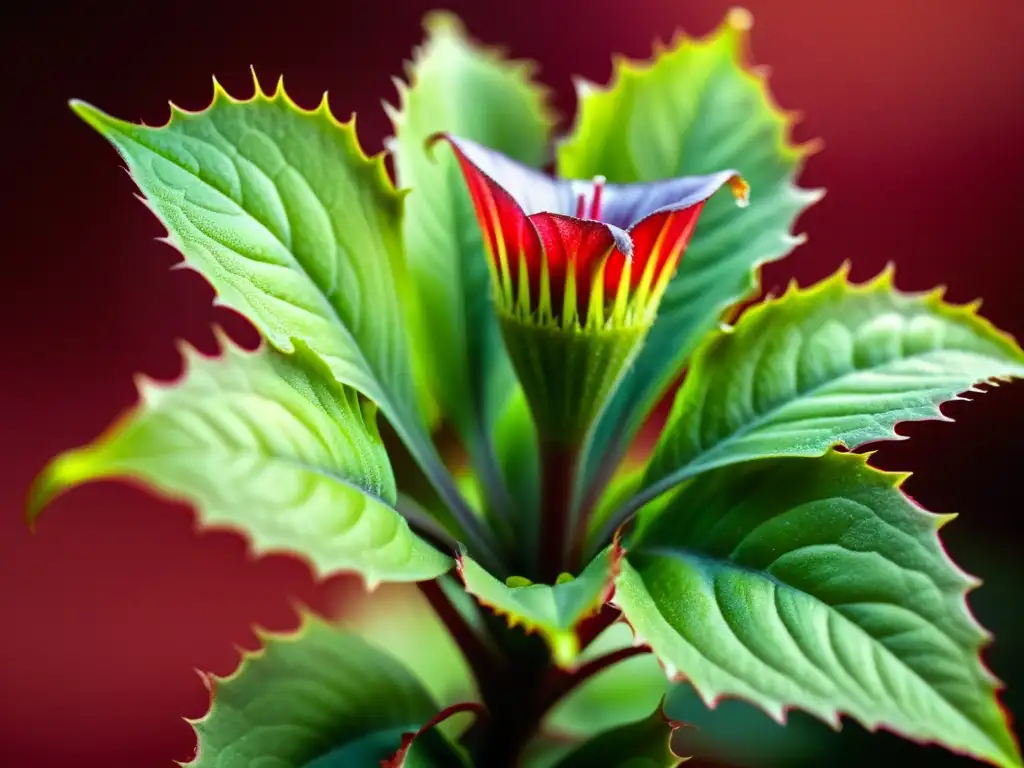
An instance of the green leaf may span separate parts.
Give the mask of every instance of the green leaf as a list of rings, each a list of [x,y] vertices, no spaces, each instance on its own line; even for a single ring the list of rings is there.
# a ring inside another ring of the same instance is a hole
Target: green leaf
[[[459,21],[449,13],[432,13],[424,23],[429,37],[407,69],[408,85],[398,81],[400,108],[388,110],[396,133],[392,145],[399,185],[411,189],[406,204],[404,231],[409,266],[425,320],[420,349],[436,397],[444,414],[453,420],[484,473],[496,471],[489,434],[515,383],[502,343],[491,301],[491,277],[472,205],[452,152],[426,149],[427,138],[443,130],[481,143],[524,163],[537,167],[548,161],[548,141],[553,118],[548,109],[546,93],[532,81],[532,64],[504,60],[499,52],[479,46],[467,38]],[[485,477],[485,484],[492,487],[498,480]]]
[[[505,616],[512,627],[521,625],[527,632],[537,631],[542,635],[551,650],[555,663],[566,669],[575,668],[580,651],[579,642],[575,629],[581,621],[599,611],[610,596],[621,558],[621,550],[617,541],[600,554],[575,579],[567,574],[554,585],[525,583],[525,579],[511,579],[513,585],[507,585],[493,576],[468,557],[458,557],[457,568],[467,591],[481,603],[496,613]]]
[[[395,659],[361,639],[306,615],[302,627],[292,635],[261,634],[265,647],[255,653],[245,653],[238,669],[226,678],[207,677],[213,699],[208,714],[192,723],[198,737],[198,750],[191,768],[244,768],[264,764],[282,768],[340,768],[350,766],[375,766],[395,755],[405,734],[418,731],[439,709],[408,670]]]
[[[540,470],[538,438],[532,415],[523,390],[518,387],[510,397],[495,426],[494,433],[496,454],[504,476],[514,480],[509,488],[515,508],[513,523],[516,527],[517,550],[513,555],[519,559],[514,568],[521,572],[536,572],[540,547]]]
[[[638,722],[616,728],[600,734],[569,754],[557,763],[557,768],[590,768],[595,765],[604,768],[674,768],[686,761],[671,748],[671,737],[681,725],[666,719],[659,708],[654,714]]]
[[[934,742],[1002,766],[1021,766],[1020,754],[995,696],[998,682],[981,662],[979,651],[989,638],[967,609],[966,592],[978,583],[947,559],[937,531],[951,516],[932,515],[918,507],[899,490],[905,476],[874,470],[863,455],[832,452],[820,457],[767,459],[723,468],[701,476],[682,487],[658,516],[640,522],[616,587],[615,600],[639,637],[649,644],[670,673],[689,680],[707,702],[731,695],[746,698],[782,723],[787,708],[799,707],[837,727],[839,712],[847,712],[869,728],[884,726],[917,741]]]
[[[473,675],[450,631],[427,601],[419,587],[408,584],[393,583],[382,585],[374,591],[350,591],[345,594],[339,607],[339,623],[345,630],[356,634],[403,661],[437,702],[445,707],[480,698]],[[458,594],[471,601],[459,585]]]
[[[382,155],[365,157],[356,137],[354,121],[340,125],[331,114],[326,97],[314,111],[301,109],[286,95],[282,82],[269,96],[259,88],[249,100],[234,100],[215,80],[212,104],[200,113],[186,112],[172,105],[171,120],[161,128],[136,125],[114,118],[83,102],[71,102],[74,111],[114,145],[126,162],[148,205],[168,230],[167,241],[183,254],[187,264],[201,273],[217,291],[219,301],[249,318],[274,348],[290,354],[301,341],[325,361],[334,377],[377,403],[449,504],[458,511],[462,506],[430,441],[416,407],[400,299],[407,286],[401,249],[401,197],[390,184]]]
[[[644,653],[618,662],[587,679],[558,702],[545,719],[544,730],[564,738],[590,737],[599,732],[626,725],[645,718],[657,709],[668,689],[668,681],[658,661],[652,654]],[[590,643],[580,655],[579,663],[584,664],[601,656],[632,646],[634,638],[629,626],[620,621],[613,624]]]
[[[751,187],[749,207],[738,210],[729,192],[717,195],[707,202],[677,274],[669,286],[642,351],[604,410],[587,449],[581,480],[592,483],[596,473],[611,473],[647,414],[677,375],[699,341],[719,323],[727,309],[754,291],[756,270],[761,264],[784,257],[801,241],[790,234],[796,218],[823,194],[796,187],[795,180],[813,146],[792,146],[788,137],[795,118],[777,108],[766,86],[766,75],[748,65],[746,34],[751,22],[746,11],[733,10],[719,29],[702,41],[681,37],[668,49],[657,51],[653,62],[616,61],[611,85],[605,89],[585,82],[578,87],[579,111],[574,131],[558,152],[559,173],[566,177],[589,178],[602,174],[611,182],[630,183],[706,173],[723,168],[737,168]]]
[[[438,727],[453,717],[465,713],[472,713],[478,717],[483,711],[483,705],[473,702],[455,705],[442,710],[418,730],[405,734],[397,752],[388,759],[380,763],[380,768],[473,768],[467,751],[444,736]]]
[[[643,719],[655,711],[664,700],[662,710],[669,719],[688,724],[679,749],[700,758],[715,758],[728,765],[758,766],[817,765],[830,742],[829,731],[809,718],[789,718],[784,728],[750,703],[737,699],[720,701],[711,711],[688,683],[670,685],[660,664],[652,654],[641,654],[617,663],[586,680],[558,703],[545,719],[543,731],[550,741],[570,746],[560,748],[563,753],[571,749],[576,740]],[[628,625],[620,621],[608,628],[580,654],[581,664],[599,656],[634,645],[634,636]],[[545,758],[556,750],[549,745],[542,752]],[[393,585],[394,589],[409,589],[408,585]],[[544,765],[554,765],[558,760],[549,760]]]
[[[641,486],[646,466],[646,458],[637,466],[624,465],[613,475],[590,516],[585,534],[587,541],[596,541],[617,517],[617,513],[631,500]]]
[[[741,699],[725,699],[714,703],[714,709],[709,708],[689,683],[681,683],[672,686],[664,702],[664,712],[671,719],[688,724],[680,748],[703,763],[702,758],[710,760],[712,764],[737,765],[746,768],[777,768],[781,766],[819,766],[832,764],[828,758],[842,749],[842,740],[817,721],[800,713],[787,717],[785,724],[781,724],[753,705]]]
[[[38,479],[30,498],[29,519],[34,521],[45,504],[57,494],[82,483],[108,478],[138,479],[172,497],[195,503],[202,524],[245,532],[257,553],[282,552],[304,557],[320,576],[351,569],[360,572],[368,583],[432,579],[450,568],[452,561],[414,534],[393,507],[396,496],[393,475],[376,426],[376,406],[350,387],[337,384],[321,360],[297,339],[291,357],[266,347],[252,354],[238,348],[222,336],[223,358],[207,358],[192,349],[184,348],[185,372],[176,384],[139,381],[140,403],[94,443],[58,456]]]
[[[941,290],[907,295],[896,290],[891,269],[863,285],[850,285],[845,267],[834,276],[805,291],[793,286],[782,298],[765,302],[744,314],[734,329],[720,331],[697,353],[649,465],[637,504],[704,470],[757,458],[784,455],[819,456],[836,443],[852,448],[874,441],[899,438],[893,429],[898,422],[927,419],[947,420],[937,406],[986,381],[1024,376],[1024,354],[1014,341],[977,315],[977,303],[959,306],[943,303]]]

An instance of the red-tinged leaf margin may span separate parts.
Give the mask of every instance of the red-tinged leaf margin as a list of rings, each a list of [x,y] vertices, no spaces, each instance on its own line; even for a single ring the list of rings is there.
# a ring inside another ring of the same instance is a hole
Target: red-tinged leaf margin
[[[666,742],[666,757],[670,757],[674,761],[663,768],[675,768],[692,759],[692,756],[681,755],[676,749],[673,743],[677,732],[684,728],[693,728],[694,726],[670,718],[665,711],[665,702],[667,697],[663,696],[661,701],[648,717],[630,723],[626,723],[597,733],[580,742],[576,748],[562,758],[555,764],[555,768],[560,768],[563,764],[573,758],[577,751],[586,750],[591,744],[605,738],[611,737],[614,733],[644,728],[653,725],[665,726],[668,730]],[[544,732],[543,737],[553,741],[565,739],[557,731]]]
[[[390,758],[380,762],[380,768],[404,768],[410,750],[417,739],[453,716],[464,713],[472,713],[479,717],[486,716],[487,712],[485,707],[481,704],[476,702],[466,702],[450,706],[442,710],[415,732],[409,732],[403,735],[400,746],[394,755]]]
[[[273,91],[269,92],[261,86],[254,67],[250,66],[254,89],[253,94],[246,98],[233,97],[213,75],[213,96],[207,106],[197,110],[187,110],[168,100],[170,114],[163,124],[155,126],[133,123],[116,118],[79,99],[69,100],[69,106],[81,119],[110,141],[102,126],[104,122],[117,123],[154,130],[166,129],[178,118],[202,116],[223,101],[234,106],[258,103],[283,103],[287,110],[304,117],[321,118],[338,131],[357,166],[370,172],[372,192],[378,205],[386,206],[398,220],[403,214],[405,198],[410,190],[396,190],[387,166],[388,150],[384,149],[370,156],[364,151],[358,137],[356,115],[354,110],[347,121],[340,121],[330,109],[329,94],[325,91],[316,107],[308,109],[297,104],[285,90],[283,74],[279,77]],[[452,485],[441,460],[427,434],[426,421],[430,407],[415,391],[417,373],[407,345],[401,352],[409,365],[409,394],[417,401],[409,406],[402,392],[394,392],[393,381],[381,381],[379,372],[366,363],[372,374],[372,386],[355,386],[334,376],[341,383],[352,386],[378,405],[398,432],[399,436],[446,504],[449,518],[473,544],[479,556],[496,568],[500,565],[491,543],[464,499]],[[184,258],[171,268],[195,271],[214,289],[213,305],[238,311],[257,328],[262,338],[284,354],[294,352],[295,338],[236,308],[224,300],[218,287],[187,259],[169,232],[155,239],[170,246]],[[413,306],[411,278],[401,249],[397,249],[388,260],[394,285],[403,305]],[[406,337],[412,337],[416,320],[412,313],[404,312],[400,318]],[[137,192],[135,196],[163,224],[162,219],[144,195]],[[422,416],[423,429],[408,419]]]
[[[210,523],[194,498],[184,493],[169,491],[132,474],[112,474],[106,477],[96,476],[90,481],[112,480],[121,485],[133,488],[158,500],[187,506],[196,533],[229,533],[242,540],[247,555],[253,559],[276,555],[286,555],[299,561],[314,578],[324,578],[342,573],[360,578],[366,592],[374,592],[383,581],[365,570],[348,569],[340,571],[326,568],[305,552],[282,546],[262,546],[255,541],[251,531],[242,525],[225,522]],[[138,372],[132,378],[136,394],[134,402],[122,410],[94,440],[78,449],[73,449],[64,455],[74,456],[74,452],[103,444],[107,439],[116,434],[145,407],[149,390],[172,390],[186,384],[196,361],[206,362],[225,361],[228,355],[257,355],[266,351],[271,345],[261,336],[255,349],[247,349],[235,343],[221,325],[212,325],[211,329],[217,349],[209,355],[185,340],[179,339],[172,342],[183,364],[177,376],[164,381]],[[33,482],[28,491],[24,518],[31,534],[35,534],[38,519],[45,508],[60,496],[79,487],[77,482],[64,482],[54,489],[57,479],[54,474],[60,460],[58,455]],[[420,535],[394,506],[381,499],[380,503],[392,509],[413,536]],[[368,412],[376,414],[377,405],[358,392]],[[329,380],[339,387],[348,386],[338,383],[329,375]],[[375,433],[378,426],[374,423],[372,427]]]
[[[577,618],[572,630],[575,637],[575,647],[567,656],[560,653],[551,632],[542,625],[509,609],[483,599],[469,587],[465,574],[465,553],[460,551],[455,558],[456,570],[466,591],[481,605],[487,608],[497,615],[504,617],[510,630],[520,626],[526,634],[539,634],[545,639],[552,651],[557,665],[565,671],[572,672],[578,668],[579,640],[578,629],[583,622],[598,615],[603,607],[613,601],[616,583],[621,571],[621,564],[626,552],[617,533],[608,549],[608,569],[605,583],[598,597]],[[528,585],[531,586],[546,586],[551,589],[557,589],[557,585]]]
[[[578,106],[572,125],[556,147],[556,167],[560,175],[567,156],[573,158],[574,145],[585,146],[591,137],[581,129],[588,124],[600,125],[601,98],[617,92],[627,78],[640,78],[652,72],[663,58],[687,50],[696,51],[712,47],[724,38],[730,47],[738,76],[751,85],[763,109],[779,129],[774,137],[775,148],[792,166],[792,174],[786,183],[804,198],[804,205],[785,229],[786,247],[780,252],[760,257],[745,273],[740,291],[718,304],[719,322],[731,323],[744,306],[756,300],[762,292],[762,273],[765,265],[782,259],[808,240],[807,233],[792,234],[792,230],[799,218],[826,195],[825,188],[806,188],[798,186],[799,177],[810,158],[824,149],[825,143],[819,136],[805,141],[794,141],[793,130],[803,120],[803,111],[782,108],[769,84],[771,67],[754,64],[749,37],[754,23],[753,13],[737,5],[728,10],[722,22],[703,37],[695,37],[678,28],[668,44],[656,39],[648,59],[633,59],[621,54],[612,55],[612,74],[605,86],[576,75],[573,80]],[[673,369],[656,373],[664,379],[658,388],[633,387],[634,395],[643,396],[642,407],[623,410],[614,393],[605,408],[617,407],[620,413],[603,412],[597,422],[598,432],[592,434],[584,452],[574,504],[585,513],[597,504],[605,486],[636,442],[637,437],[661,401],[671,394],[684,376],[686,359],[700,342],[696,338],[687,353],[677,361]],[[651,180],[642,178],[622,178],[602,168],[612,182],[626,183]],[[591,176],[596,168],[586,168],[575,175]]]
[[[200,745],[200,733],[196,726],[211,716],[216,701],[218,685],[233,681],[245,673],[249,665],[263,657],[270,642],[276,640],[292,640],[301,636],[311,623],[322,620],[314,612],[299,601],[292,601],[292,607],[299,619],[298,626],[291,631],[273,632],[258,625],[252,625],[251,629],[260,644],[258,648],[251,650],[235,644],[235,648],[239,657],[238,663],[234,670],[224,677],[197,668],[193,668],[208,693],[208,703],[205,713],[195,718],[184,717],[183,720],[191,727],[195,742],[193,756],[188,762],[174,761],[179,768],[192,768],[198,764]]]
[[[280,631],[272,631],[258,625],[252,625],[251,629],[258,642],[258,647],[252,650],[235,645],[240,660],[234,670],[225,676],[221,676],[195,668],[195,672],[209,694],[208,706],[203,714],[194,718],[184,717],[184,721],[191,727],[196,742],[192,758],[189,762],[173,761],[180,768],[194,768],[198,765],[200,745],[199,741],[200,733],[196,726],[211,716],[216,701],[218,686],[232,682],[246,672],[251,664],[263,658],[272,643],[300,642],[310,626],[318,623],[332,627],[343,633],[349,631],[346,627],[323,617],[299,600],[290,599],[289,603],[299,622],[294,628]],[[451,716],[464,711],[475,711],[483,705],[467,702],[444,709],[416,732],[405,734],[395,756],[404,759],[415,736],[426,732]],[[372,646],[398,664],[404,666],[401,661],[388,650],[370,643],[368,639],[358,635],[360,640]],[[390,763],[381,761],[382,768],[392,768]],[[405,764],[399,762],[393,768],[400,768]],[[480,710],[482,714],[486,714],[486,710]]]
[[[401,214],[404,199],[411,190],[397,190],[388,171],[386,160],[389,154],[386,149],[370,155],[364,151],[358,137],[356,112],[351,112],[347,120],[339,120],[331,110],[328,91],[324,91],[319,102],[315,107],[307,109],[296,103],[286,91],[283,74],[279,76],[272,91],[268,91],[261,85],[254,66],[249,66],[254,89],[250,97],[235,97],[228,92],[215,75],[211,77],[213,92],[210,102],[204,107],[192,110],[181,107],[172,100],[168,100],[169,113],[166,122],[156,125],[127,123],[155,131],[167,129],[179,118],[199,117],[215,108],[221,101],[233,106],[261,103],[273,104],[281,101],[290,112],[306,117],[325,119],[330,126],[338,130],[352,152],[352,156],[364,167],[368,167],[374,174],[378,192],[393,205],[397,213]],[[106,135],[100,128],[97,117],[116,122],[126,122],[106,114],[82,100],[72,98],[68,103],[73,112],[106,139]],[[171,247],[183,257],[181,262],[171,265],[173,270],[192,270],[209,283],[208,279],[182,255],[169,231],[164,235],[154,239]],[[390,261],[396,282],[403,295],[409,292],[409,278],[402,258]],[[135,191],[134,196],[164,225],[144,194]],[[236,310],[221,297],[220,291],[214,288],[213,305]],[[290,339],[279,345],[282,352],[291,353]],[[248,321],[259,327],[257,322],[245,316]],[[261,337],[266,335],[260,327]]]
[[[674,768],[692,759],[692,756],[683,755],[676,751],[673,742],[677,732],[685,728],[695,728],[695,726],[674,719],[668,716],[665,710],[665,703],[668,696],[664,696],[655,712],[662,720],[669,729],[668,740],[668,752],[678,760],[675,766],[670,767]]]
[[[899,289],[896,284],[896,262],[891,260],[874,276],[856,284],[850,280],[853,264],[852,259],[846,258],[834,273],[803,288],[795,278],[791,278],[782,293],[770,292],[754,303],[738,304],[733,307],[733,320],[723,324],[709,335],[703,344],[704,348],[695,354],[703,354],[721,339],[730,336],[740,322],[748,321],[779,305],[795,300],[811,300],[830,291],[844,291],[851,295],[891,292],[903,302],[910,304],[917,302],[934,312],[937,317],[952,320],[964,319],[978,325],[978,331],[985,339],[1004,346],[1024,364],[1024,351],[1013,335],[1001,329],[979,312],[984,304],[981,297],[961,303],[946,301],[947,284],[941,283],[929,289],[915,291]],[[977,383],[994,387],[1014,381],[1016,376],[995,376]],[[949,422],[954,421],[940,412],[937,406],[933,421]],[[884,440],[902,441],[908,438],[894,432]],[[983,394],[987,391],[976,386],[963,391],[967,393]],[[959,394],[942,402],[971,401]],[[899,421],[896,426],[907,422]]]
[[[896,264],[891,260],[875,275],[859,283],[851,282],[852,260],[846,258],[834,273],[804,288],[793,277],[781,293],[770,292],[759,302],[742,305],[733,324],[724,324],[706,336],[704,342],[695,350],[688,367],[690,371],[703,374],[707,359],[719,352],[721,346],[731,343],[737,329],[758,323],[762,316],[790,303],[841,300],[859,296],[884,295],[904,306],[918,306],[931,312],[938,319],[972,325],[980,338],[1003,349],[1008,360],[1015,357],[1019,368],[1024,372],[1024,352],[1012,334],[1002,330],[980,313],[982,298],[955,304],[945,300],[948,287],[943,284],[921,291],[902,291],[896,287]],[[675,393],[657,439],[638,460],[647,464],[634,494],[621,504],[588,538],[591,549],[608,536],[616,522],[630,520],[643,507],[658,500],[674,487],[700,473],[713,470],[701,469],[692,474],[665,472],[648,483],[648,474],[659,460],[662,446],[670,438],[684,390],[680,389]],[[901,442],[910,438],[897,430],[903,424],[931,421],[947,423],[955,420],[943,412],[941,406],[950,402],[971,402],[970,394],[984,394],[992,389],[1019,379],[1020,373],[1008,373],[977,380],[960,392],[933,402],[930,415],[904,419],[894,422],[887,432],[866,442],[837,443],[833,448],[856,450],[865,445],[886,442]]]
[[[785,109],[778,101],[768,82],[772,73],[768,65],[754,65],[749,38],[754,25],[754,17],[751,11],[741,6],[734,6],[729,9],[720,23],[704,36],[694,37],[679,27],[667,43],[658,38],[653,42],[651,57],[644,59],[637,59],[618,53],[611,56],[612,70],[608,83],[602,85],[581,76],[574,77],[573,82],[579,106],[571,126],[557,146],[558,164],[560,169],[564,154],[571,153],[574,139],[584,142],[578,135],[594,105],[589,98],[610,94],[619,89],[624,79],[641,77],[651,72],[663,57],[678,53],[683,48],[698,50],[712,47],[725,37],[729,40],[739,76],[754,86],[761,99],[761,105],[781,129],[775,148],[785,157],[795,162],[799,170],[810,157],[824,150],[825,142],[819,137],[801,142],[794,142],[790,133],[805,116],[802,110]],[[825,189],[814,189],[815,198],[810,204],[817,202],[825,193]],[[623,180],[617,177],[609,177],[610,182],[632,182],[638,179]],[[802,244],[806,236],[800,235],[798,244]],[[758,264],[755,269],[760,270],[762,264]]]
[[[832,449],[859,459],[866,468],[879,475],[890,478],[892,486],[911,505],[934,521],[936,538],[949,567],[963,577],[967,585],[962,594],[963,609],[966,620],[978,631],[980,639],[975,649],[980,672],[988,683],[996,706],[1019,756],[1021,742],[1013,728],[1013,716],[999,695],[1006,687],[1006,683],[993,673],[984,658],[984,650],[994,642],[994,635],[977,620],[968,600],[969,594],[983,584],[982,579],[967,572],[949,556],[945,545],[938,533],[948,523],[958,517],[959,513],[935,513],[927,509],[904,490],[903,486],[914,473],[882,470],[867,463],[877,451],[848,452],[840,443]],[[763,704],[729,692],[719,692],[713,695],[706,694],[685,672],[662,660],[647,639],[643,637],[620,609],[620,620],[628,626],[633,635],[633,647],[649,647],[670,683],[689,683],[708,710],[714,710],[722,700],[738,700],[755,707],[781,726],[785,726],[790,712],[795,710],[810,714],[825,723],[835,732],[842,731],[842,717],[850,717],[869,733],[888,732],[904,740],[922,747],[936,746],[949,752],[996,766],[1001,764],[980,757],[963,749],[953,747],[935,740],[914,737],[881,721],[866,723],[833,708],[830,718],[809,712],[798,705],[784,704],[773,710]],[[966,313],[976,310],[980,301],[954,307]],[[940,287],[928,293],[928,298],[941,293],[946,289]],[[613,597],[609,605],[619,608]],[[626,523],[617,531],[616,536],[625,527]]]

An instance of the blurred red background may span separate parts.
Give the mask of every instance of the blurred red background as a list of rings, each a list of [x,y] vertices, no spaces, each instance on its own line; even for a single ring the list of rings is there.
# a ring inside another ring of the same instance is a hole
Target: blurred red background
[[[19,518],[26,487],[51,454],[89,440],[134,399],[132,373],[174,377],[180,367],[173,340],[183,338],[211,350],[210,322],[241,323],[210,307],[212,292],[196,274],[167,271],[178,256],[153,240],[163,230],[138,201],[115,153],[66,108],[67,98],[81,97],[120,117],[162,124],[168,98],[187,108],[201,108],[210,100],[212,72],[234,93],[250,93],[249,64],[268,83],[284,72],[293,97],[308,107],[328,88],[336,114],[359,113],[363,143],[376,150],[389,129],[378,102],[395,94],[390,81],[421,37],[420,18],[434,3],[380,0],[370,3],[286,3],[268,7],[208,2],[39,5],[2,11],[0,53],[6,78],[3,296],[0,311],[6,354],[0,389],[3,435],[0,494],[0,764],[20,768],[59,765],[165,766],[192,756],[192,731],[180,718],[202,714],[207,695],[193,667],[226,674],[237,660],[234,644],[252,645],[251,623],[282,629],[293,622],[290,596],[327,609],[344,593],[342,580],[316,586],[303,565],[283,557],[251,562],[241,539],[225,533],[196,534],[188,508],[162,503],[135,489],[105,484],[81,489],[55,503],[31,538]],[[765,273],[767,289],[820,279],[851,258],[858,281],[897,259],[899,287],[919,290],[944,282],[957,302],[985,296],[984,314],[1010,332],[1023,337],[1024,230],[1021,226],[1024,117],[1024,3],[1014,0],[937,3],[929,0],[751,0],[755,59],[772,67],[774,91],[784,107],[805,111],[800,138],[822,136],[827,149],[810,161],[804,186],[827,186],[830,194],[801,220],[811,241]],[[958,422],[901,428],[915,441],[885,445],[876,463],[917,472],[906,488],[933,511],[963,513],[944,533],[952,554],[989,582],[973,600],[980,618],[1000,636],[987,658],[1010,684],[1009,707],[1024,713],[1022,664],[1012,650],[1020,642],[1016,519],[1023,511],[1018,486],[1024,442],[1024,383],[945,408]],[[573,114],[572,74],[605,82],[612,51],[643,58],[655,37],[668,38],[677,27],[702,35],[722,18],[727,2],[525,0],[494,4],[449,1],[479,38],[539,62],[565,116]],[[870,740],[872,754],[913,755],[881,735]]]

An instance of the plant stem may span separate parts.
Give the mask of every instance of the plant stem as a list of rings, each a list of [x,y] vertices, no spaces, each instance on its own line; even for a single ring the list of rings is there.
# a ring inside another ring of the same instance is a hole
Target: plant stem
[[[455,485],[454,481],[448,469],[441,461],[437,452],[431,456],[425,456],[420,459],[431,471],[426,474],[431,477],[439,477],[444,479],[435,482],[438,494],[446,505],[470,548],[471,555],[492,573],[500,577],[506,575],[506,569],[495,545],[493,532],[478,518]]]
[[[483,641],[477,632],[466,620],[460,611],[449,599],[438,581],[419,582],[418,586],[434,611],[446,626],[451,636],[459,648],[478,682],[482,685],[482,681],[492,676],[495,668],[503,663],[503,659]]]
[[[546,715],[562,698],[588,679],[619,662],[650,651],[646,646],[632,646],[620,649],[592,660],[571,672],[553,668],[547,646],[538,636],[523,634],[521,630],[508,628],[500,616],[488,616],[488,624],[496,646],[491,648],[466,621],[437,582],[424,582],[419,585],[435,610],[448,627],[474,673],[488,716],[477,720],[464,735],[464,741],[472,750],[476,764],[490,768],[519,768],[522,751],[540,727]],[[584,647],[620,616],[618,611],[608,606],[580,628]]]
[[[514,504],[499,463],[493,442],[482,430],[473,438],[472,463],[485,494],[500,545],[507,564],[511,558],[506,557],[514,553],[515,534],[513,528],[515,517]]]
[[[544,715],[547,711],[571,691],[591,677],[620,662],[633,657],[652,652],[648,646],[628,646],[609,653],[591,660],[571,673],[562,673],[554,677],[544,692],[540,707],[540,716]]]
[[[590,526],[590,519],[602,494],[613,477],[621,455],[608,453],[600,463],[589,484],[583,491],[578,511],[570,556],[570,562],[575,567],[582,567],[588,541],[588,533]],[[602,535],[594,540],[598,548],[607,542],[602,531]]]
[[[539,726],[544,709],[544,685],[547,677],[548,667],[547,662],[528,664],[520,660],[516,664],[511,664],[488,685],[485,697],[489,709],[491,727],[485,732],[485,738],[473,764],[490,768],[518,768],[522,752]]]
[[[621,617],[621,611],[606,603],[597,614],[583,620],[577,628],[577,632],[580,648],[585,649],[600,635]]]
[[[558,576],[566,570],[570,529],[570,519],[575,471],[579,451],[576,446],[541,438],[540,450],[542,484],[541,491],[541,505],[540,578],[543,583],[554,584]]]
[[[590,678],[624,660],[650,652],[647,646],[629,646],[594,659],[573,672],[554,671],[548,665],[517,666],[508,668],[512,675],[505,677],[496,689],[492,688],[488,697],[491,728],[484,733],[486,739],[477,755],[476,764],[490,768],[517,768],[523,749],[540,727],[545,716],[563,697]]]
[[[455,485],[453,477],[442,457],[442,451],[451,454],[453,447],[452,435],[443,432],[437,435],[438,444],[431,443],[427,452],[415,455],[402,437],[386,419],[382,424],[381,434],[399,487],[403,488],[404,495],[416,501],[424,510],[436,503],[447,506],[458,527],[459,531],[445,531],[445,538],[456,538],[462,540],[469,546],[471,555],[492,573],[500,577],[507,575],[505,565],[496,548],[493,533],[475,514]]]

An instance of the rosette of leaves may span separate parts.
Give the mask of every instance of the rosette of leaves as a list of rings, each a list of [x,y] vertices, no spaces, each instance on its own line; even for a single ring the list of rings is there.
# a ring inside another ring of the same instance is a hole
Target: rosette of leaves
[[[776,106],[746,50],[750,15],[735,10],[706,38],[679,37],[646,62],[617,61],[610,86],[579,85],[579,114],[557,145],[556,178],[545,177],[557,123],[531,67],[471,42],[453,16],[433,15],[392,107],[394,182],[381,155],[366,157],[351,122],[337,122],[327,104],[301,109],[279,85],[238,100],[216,85],[211,106],[195,114],[176,108],[163,127],[136,126],[77,101],[72,109],[117,149],[171,244],[263,337],[257,351],[244,351],[222,336],[218,357],[185,350],[186,371],[176,383],[141,382],[139,403],[93,443],[59,456],[43,471],[29,495],[30,521],[56,494],[98,478],[127,478],[194,505],[200,524],[240,531],[257,551],[301,556],[319,576],[355,571],[368,583],[415,582],[425,601],[407,620],[402,638],[416,638],[418,615],[443,623],[451,652],[431,653],[387,634],[387,623],[335,626],[308,616],[296,633],[271,637],[227,679],[209,681],[217,695],[199,722],[195,766],[671,766],[686,742],[660,707],[671,682],[683,680],[710,704],[724,696],[743,697],[779,720],[794,707],[837,725],[842,714],[1002,766],[1021,766],[1020,752],[997,700],[998,682],[979,656],[988,638],[967,609],[966,594],[977,582],[948,560],[937,534],[951,516],[926,513],[901,491],[904,476],[878,471],[851,448],[892,438],[901,421],[943,418],[939,404],[1024,373],[1024,352],[969,306],[897,290],[892,271],[855,286],[846,272],[737,312],[758,291],[757,269],[799,245],[795,219],[822,195],[796,181],[813,146],[792,143],[792,116]],[[685,370],[669,419],[650,456],[616,473],[640,424]],[[620,697],[613,668],[655,660]]]

